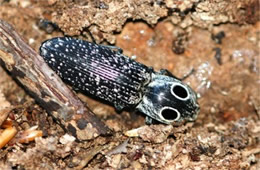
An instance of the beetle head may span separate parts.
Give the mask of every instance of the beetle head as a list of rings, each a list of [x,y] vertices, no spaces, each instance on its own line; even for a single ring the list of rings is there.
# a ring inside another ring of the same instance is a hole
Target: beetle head
[[[153,73],[151,82],[145,87],[143,96],[142,101],[138,104],[137,109],[145,114],[149,117],[162,123],[169,124],[176,123],[176,124],[180,123],[184,121],[194,121],[198,114],[199,110],[199,106],[197,100],[196,94],[190,87],[179,80],[173,77],[168,76],[157,73]]]

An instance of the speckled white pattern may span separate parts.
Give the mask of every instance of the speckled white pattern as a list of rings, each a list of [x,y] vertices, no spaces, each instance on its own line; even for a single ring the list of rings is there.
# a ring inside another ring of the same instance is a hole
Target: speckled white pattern
[[[129,58],[117,52],[112,50],[108,47],[95,44],[89,42],[71,38],[69,37],[62,37],[60,38],[54,38],[43,43],[40,49],[41,54],[50,67],[66,82],[75,88],[81,90],[101,99],[112,103],[116,106],[122,108],[138,104],[141,99],[142,95],[141,87],[150,80],[150,69],[144,65],[140,64]]]

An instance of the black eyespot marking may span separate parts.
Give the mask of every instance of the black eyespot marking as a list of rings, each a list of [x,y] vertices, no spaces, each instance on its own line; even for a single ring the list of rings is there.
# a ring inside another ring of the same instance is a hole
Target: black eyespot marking
[[[176,109],[169,107],[164,107],[161,111],[161,115],[165,120],[170,121],[174,121],[179,119],[180,118],[180,114]]]
[[[179,85],[173,87],[173,92],[178,96],[181,98],[186,98],[188,95],[187,90],[186,92],[186,88],[185,90],[182,86],[177,86]]]
[[[181,100],[187,100],[189,98],[189,94],[186,88],[187,87],[185,87],[182,85],[174,84],[171,89],[171,93],[177,98]]]

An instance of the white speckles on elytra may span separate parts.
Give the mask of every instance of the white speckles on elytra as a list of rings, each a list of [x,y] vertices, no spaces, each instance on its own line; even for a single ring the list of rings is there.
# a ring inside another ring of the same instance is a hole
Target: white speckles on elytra
[[[73,87],[94,95],[99,98],[110,102],[119,106],[126,107],[135,104],[140,101],[140,86],[150,79],[150,74],[143,74],[150,72],[150,69],[143,65],[134,61],[123,55],[115,51],[110,49],[112,47],[106,47],[80,40],[78,40],[68,37],[54,39],[44,42],[41,48],[41,54],[53,70],[57,72],[59,76],[72,85]]]

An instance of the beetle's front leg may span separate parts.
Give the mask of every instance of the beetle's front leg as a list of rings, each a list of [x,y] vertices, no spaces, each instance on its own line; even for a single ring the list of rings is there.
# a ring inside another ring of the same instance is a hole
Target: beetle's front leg
[[[147,116],[146,115],[145,121],[147,125],[149,125],[153,124],[154,121],[151,117]]]
[[[187,78],[196,71],[195,70],[193,67],[190,72],[185,75],[181,78],[179,78],[174,75],[169,71],[166,69],[161,69],[159,72],[159,74],[165,75],[171,77],[172,77],[181,81],[185,80]]]
[[[182,79],[179,78],[172,74],[169,70],[165,69],[161,69],[159,72],[159,74],[164,75],[171,77],[172,77],[181,81]]]

